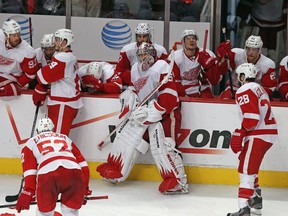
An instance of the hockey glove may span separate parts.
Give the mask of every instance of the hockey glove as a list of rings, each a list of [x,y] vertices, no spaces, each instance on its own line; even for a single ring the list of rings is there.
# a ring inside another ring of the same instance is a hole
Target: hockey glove
[[[228,52],[231,51],[231,43],[229,40],[225,42],[223,42],[217,47],[216,52],[217,57],[220,61],[223,57],[228,57]]]
[[[217,59],[209,55],[210,54],[204,51],[201,52],[199,52],[199,54],[198,61],[200,65],[202,65],[203,68],[206,69],[210,68],[214,63],[215,65],[216,60]]]
[[[132,118],[137,122],[142,125],[149,125],[157,122],[161,120],[162,119],[162,115],[166,112],[165,108],[161,107],[157,102],[158,101],[151,101],[148,106],[146,105],[139,108],[132,112]]]
[[[46,99],[47,95],[47,86],[45,85],[37,84],[33,93],[33,96],[32,97],[34,105],[37,106],[38,104],[39,101],[40,103],[41,107],[44,103]]]
[[[101,91],[103,88],[103,83],[98,79],[93,76],[95,75],[86,75],[81,78],[84,85],[91,88],[96,91]]]
[[[244,129],[236,129],[232,134],[231,140],[230,141],[230,145],[232,150],[235,154],[242,150],[243,146],[242,148],[242,143],[247,131]]]
[[[16,205],[16,209],[20,214],[21,210],[29,210],[35,191],[32,190],[28,188],[27,189],[23,189],[17,201]]]
[[[90,196],[92,194],[92,190],[91,190],[88,188],[86,188],[85,191],[85,193],[82,204],[85,205],[86,205],[87,201],[86,197]]]
[[[20,90],[17,84],[15,83],[10,83],[0,88],[0,97],[3,96],[17,96],[21,94]]]

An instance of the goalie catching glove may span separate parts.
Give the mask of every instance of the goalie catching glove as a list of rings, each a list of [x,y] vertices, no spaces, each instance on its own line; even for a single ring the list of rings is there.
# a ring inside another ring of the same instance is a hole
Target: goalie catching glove
[[[230,145],[232,150],[235,154],[242,151],[243,147],[242,148],[242,143],[247,131],[246,130],[242,128],[243,129],[236,129],[232,134],[232,136],[230,141]]]
[[[149,102],[149,105],[145,105],[139,108],[132,112],[132,118],[137,122],[140,124],[145,125],[147,125],[155,123],[161,120],[162,120],[162,115],[166,112],[165,108],[161,107],[155,100],[153,100]]]

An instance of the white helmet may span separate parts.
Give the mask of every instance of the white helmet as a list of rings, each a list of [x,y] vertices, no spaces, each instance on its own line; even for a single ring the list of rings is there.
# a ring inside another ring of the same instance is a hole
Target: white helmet
[[[15,20],[11,19],[12,20],[5,21],[3,24],[2,29],[5,34],[9,37],[10,33],[11,34],[21,33],[21,28],[20,26]]]
[[[40,44],[41,42],[41,47],[44,48],[54,47],[55,46],[54,41],[54,34],[44,34],[43,39],[42,37]]]
[[[195,30],[191,29],[187,29],[183,31],[181,35],[181,41],[183,42],[185,37],[191,35],[196,37],[196,40],[198,40],[198,36]]]
[[[91,62],[88,67],[87,70],[88,73],[94,75],[94,76],[96,79],[100,79],[102,76],[103,72],[102,68],[103,64],[102,62]]]
[[[239,81],[242,83],[247,79],[250,78],[256,78],[257,73],[255,65],[251,63],[244,63],[240,65],[239,65],[236,70],[236,73]],[[243,76],[244,73],[244,78]]]
[[[151,33],[152,29],[148,23],[138,23],[138,24],[135,30],[135,34],[137,35],[141,34],[139,35],[148,34],[149,36],[149,40],[153,39],[152,38],[152,37]]]
[[[252,35],[246,40],[245,45],[245,47],[256,48],[257,48],[261,49],[263,45],[263,42],[260,36],[256,36]]]
[[[62,42],[65,38],[67,40],[67,44],[66,47],[71,45],[74,40],[74,36],[73,32],[69,29],[60,29],[56,31],[54,35],[55,39],[56,37],[61,39]]]
[[[54,125],[51,119],[47,117],[43,118],[42,118],[38,120],[36,127],[36,131],[38,134],[48,131],[53,131],[54,129]]]

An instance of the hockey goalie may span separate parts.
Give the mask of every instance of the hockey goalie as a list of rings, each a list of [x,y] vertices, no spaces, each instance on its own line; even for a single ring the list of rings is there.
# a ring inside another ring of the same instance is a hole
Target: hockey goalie
[[[181,155],[176,146],[175,138],[179,131],[181,123],[180,103],[171,71],[172,67],[165,61],[156,59],[156,51],[152,44],[146,43],[142,43],[137,50],[137,57],[138,61],[131,67],[131,84],[120,96],[120,101],[122,106],[119,118],[124,118],[124,122],[117,132],[111,151],[108,156],[107,162],[98,166],[97,170],[105,180],[114,183],[125,181],[129,175],[139,155],[147,153],[149,149],[160,173],[163,180],[159,187],[159,191],[164,194],[177,194],[188,193],[188,185]],[[167,82],[160,82],[164,79],[169,78]],[[148,138],[144,138],[146,134],[148,134]],[[160,89],[155,90],[160,85]],[[141,103],[146,100],[146,104]],[[140,100],[140,102],[142,106],[138,106]]]

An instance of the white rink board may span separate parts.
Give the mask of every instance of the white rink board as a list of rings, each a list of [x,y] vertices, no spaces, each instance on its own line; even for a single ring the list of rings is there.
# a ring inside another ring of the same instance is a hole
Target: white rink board
[[[223,146],[223,139],[218,139],[217,146],[211,147],[213,134],[218,131],[226,131],[229,135],[236,128],[241,125],[236,112],[236,105],[232,104],[193,102],[183,102],[182,111],[183,120],[182,123],[182,129],[186,129],[189,133],[180,145],[180,149],[185,151],[183,155],[185,165],[228,168],[237,166],[237,158],[227,146]],[[79,110],[78,115],[73,124],[73,128],[71,131],[71,138],[80,148],[87,160],[91,162],[101,162],[105,160],[110,150],[112,144],[107,145],[102,151],[97,150],[97,145],[102,139],[108,135],[108,125],[115,125],[119,123],[118,114],[120,107],[119,102],[117,98],[83,97],[85,106]],[[35,110],[30,94],[22,94],[21,96],[12,98],[0,98],[0,135],[1,139],[0,146],[0,158],[20,158],[21,145],[17,144],[30,137]],[[279,128],[280,140],[279,144],[273,146],[266,156],[261,167],[261,170],[288,171],[288,151],[287,147],[288,139],[288,135],[287,131],[288,125],[287,121],[288,117],[287,107],[272,106]],[[143,164],[154,164],[153,160],[150,153],[143,155],[138,159],[138,163]],[[196,135],[196,142],[204,145],[200,147],[195,147],[194,140],[191,146],[192,134]],[[46,108],[40,107],[38,118],[45,116],[46,112]],[[11,120],[15,122],[14,127]],[[17,132],[19,138],[17,139]],[[203,141],[206,140],[207,144]]]

